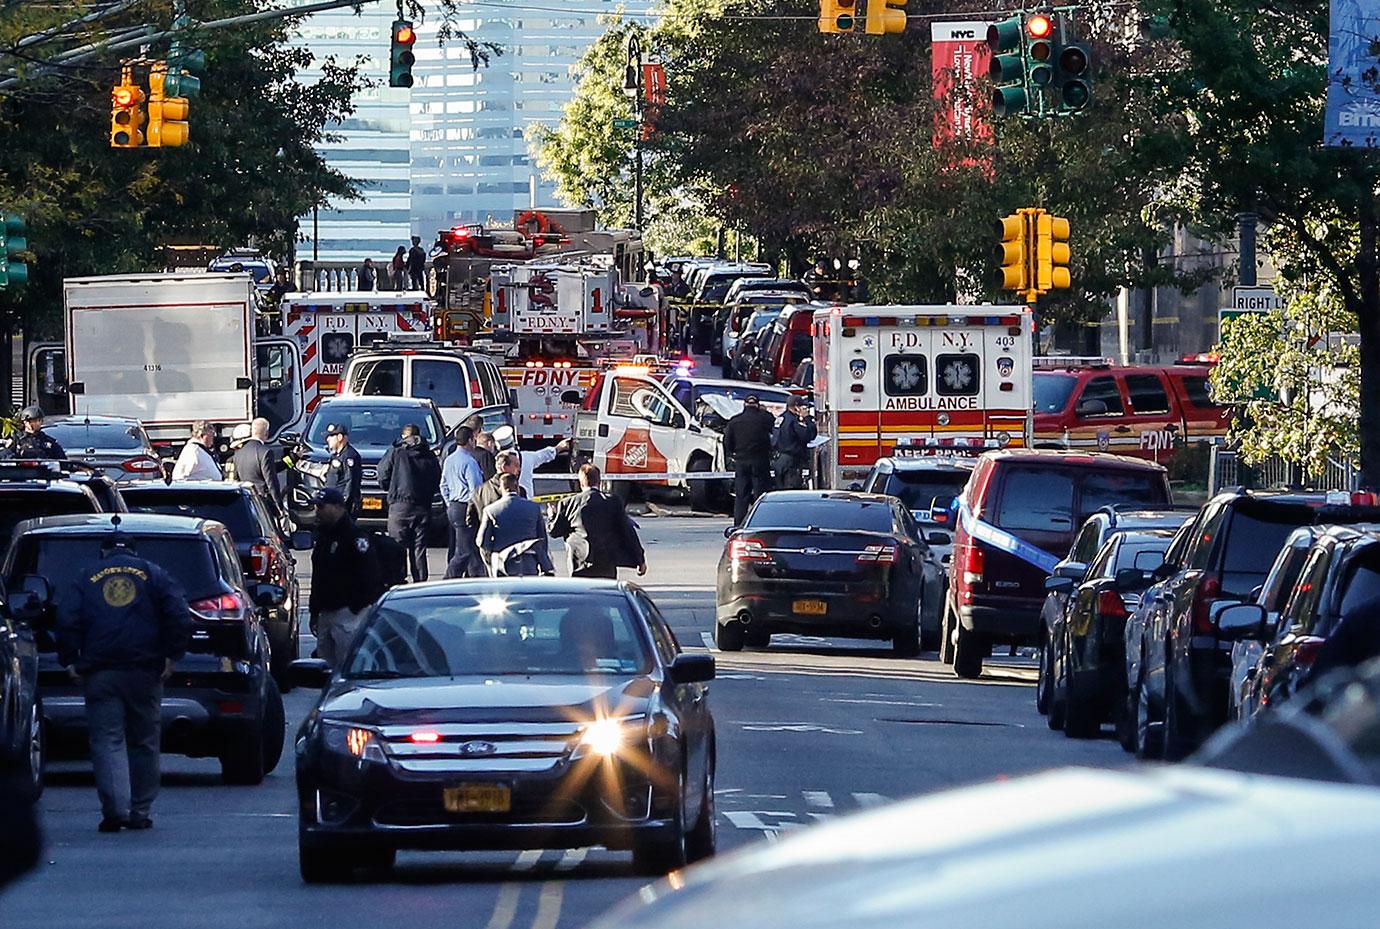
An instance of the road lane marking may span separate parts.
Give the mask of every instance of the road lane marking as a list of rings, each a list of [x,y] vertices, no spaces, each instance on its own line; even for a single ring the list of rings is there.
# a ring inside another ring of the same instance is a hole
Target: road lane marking
[[[820,698],[820,702],[839,704],[850,704],[896,706],[904,706],[922,708],[934,708],[944,706],[938,703],[897,700],[871,699],[845,698]]]
[[[803,797],[808,805],[817,809],[834,809],[834,804],[833,800],[828,792],[822,791],[807,790],[802,792]]]
[[[543,854],[543,850],[532,850],[528,849],[520,853],[511,868],[513,870],[520,871],[531,870],[540,860]]]
[[[855,793],[851,794],[856,801],[862,808],[868,808],[883,805],[889,802],[888,798],[880,794],[874,793]]]
[[[556,866],[556,871],[567,871],[572,870],[580,865],[585,859],[589,850],[586,848],[567,849]]]
[[[511,929],[517,912],[522,885],[513,883],[506,883],[500,890],[493,913],[484,929]]]
[[[815,733],[841,735],[862,735],[862,730],[834,728],[807,723],[740,723],[743,731],[765,732]]]
[[[561,913],[565,883],[561,882],[547,882],[541,887],[537,911],[531,929],[555,929]]]
[[[701,632],[700,635],[702,641],[706,648],[712,651],[718,651],[718,649],[712,634],[708,632]]]
[[[767,832],[774,831],[774,827],[770,826],[761,819],[758,813],[749,811],[727,811],[723,814],[732,825],[739,829],[756,830]]]

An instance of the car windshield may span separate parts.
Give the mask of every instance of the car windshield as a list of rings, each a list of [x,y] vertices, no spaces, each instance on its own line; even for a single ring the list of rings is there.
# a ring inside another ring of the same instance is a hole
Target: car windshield
[[[921,471],[899,471],[890,475],[885,486],[885,492],[900,499],[906,508],[928,520],[928,515],[937,497],[939,506],[947,508],[950,500],[961,492],[972,472],[966,470],[925,470]]]
[[[221,588],[215,566],[215,560],[207,542],[203,539],[184,536],[152,536],[131,539],[135,554],[162,567],[178,581],[190,601],[219,593]],[[21,548],[11,573],[12,578],[34,573],[47,578],[55,592],[59,592],[99,559],[101,546],[108,535],[96,536],[52,536],[30,537],[20,543]]]
[[[1063,412],[1077,383],[1077,378],[1071,375],[1048,373],[1037,373],[1033,375],[1034,412],[1051,414]]]
[[[322,404],[313,419],[305,440],[311,445],[324,446],[327,426],[332,423],[347,424],[351,443],[357,447],[388,447],[400,437],[402,427],[409,423],[417,424],[428,444],[434,447],[437,443],[437,431],[429,410],[415,407],[388,406],[373,408],[355,405],[339,406]]]
[[[66,492],[6,491],[0,488],[0,554],[7,549],[14,529],[21,521],[48,516],[87,514],[96,512],[97,508],[91,499],[73,488]]]
[[[1296,507],[1258,507],[1248,512],[1247,506],[1239,506],[1229,523],[1224,541],[1221,570],[1221,585],[1223,594],[1247,598],[1252,590],[1263,582],[1285,541],[1307,516]]]
[[[351,678],[428,677],[520,675],[624,675],[649,673],[650,658],[637,616],[622,592],[572,593],[534,593],[497,589],[421,597],[401,597],[386,601],[368,617],[344,676]]]
[[[110,423],[84,423],[79,419],[45,423],[44,431],[66,449],[80,449],[87,448],[133,450],[143,449],[145,444],[141,431],[137,426]]]
[[[695,384],[696,396],[701,399],[708,395],[720,396],[739,401],[750,395],[756,395],[763,404],[784,407],[791,394],[787,392],[745,382],[740,384]]]
[[[774,320],[780,316],[781,311],[779,308],[771,311],[757,310],[748,319],[745,330],[749,333],[755,333],[770,325]]]
[[[172,491],[155,486],[149,488],[129,487],[122,493],[130,512],[196,517],[218,521],[225,525],[234,539],[247,541],[261,537],[263,533],[256,519],[251,501],[240,492]]]
[[[893,528],[891,505],[879,500],[832,499],[824,498],[800,498],[780,499],[762,498],[748,517],[746,528],[802,528],[811,527],[823,530],[856,530],[872,532],[890,533]]]

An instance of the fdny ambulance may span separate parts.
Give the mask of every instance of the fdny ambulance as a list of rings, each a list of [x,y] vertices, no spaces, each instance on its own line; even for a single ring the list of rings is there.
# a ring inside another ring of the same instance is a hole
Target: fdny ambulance
[[[843,488],[862,481],[879,457],[913,454],[976,454],[990,448],[1028,446],[1031,433],[1033,315],[1027,306],[835,306],[815,311],[812,321],[815,409],[821,442],[814,461],[817,487]]]
[[[400,335],[430,333],[431,301],[421,291],[376,292],[328,291],[285,294],[280,304],[283,335],[296,341],[302,356],[303,383],[306,396],[306,410],[312,411],[322,398],[336,393],[347,359],[358,348],[370,347]]]

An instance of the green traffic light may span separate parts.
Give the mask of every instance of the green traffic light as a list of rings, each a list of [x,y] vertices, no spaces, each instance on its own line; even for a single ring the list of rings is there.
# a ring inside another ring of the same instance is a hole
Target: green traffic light
[[[1019,85],[996,88],[993,93],[992,102],[994,115],[1000,117],[1025,113],[1029,106],[1029,100],[1025,88]]]
[[[1019,48],[1023,33],[1023,24],[1020,16],[1016,16],[1009,19],[989,25],[986,41],[994,53],[1008,52]]]
[[[842,14],[836,17],[835,24],[836,28],[842,31],[853,31],[855,23],[854,16],[846,14]]]
[[[1005,83],[1022,80],[1025,72],[1023,59],[1018,55],[1001,54],[992,56],[989,66],[989,77],[996,83]]]

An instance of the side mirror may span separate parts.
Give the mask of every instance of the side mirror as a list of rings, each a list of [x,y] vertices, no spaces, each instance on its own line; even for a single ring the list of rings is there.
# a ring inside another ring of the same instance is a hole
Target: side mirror
[[[583,401],[583,397],[579,391],[571,389],[563,391],[560,396],[560,401],[565,404],[576,405],[582,405]]]
[[[1116,572],[1114,580],[1114,588],[1121,592],[1128,592],[1140,590],[1149,584],[1149,574],[1137,568],[1123,568]]]
[[[1075,585],[1074,581],[1066,577],[1061,577],[1056,575],[1046,578],[1044,587],[1047,591],[1059,593],[1066,593],[1072,591]]]
[[[1260,640],[1265,637],[1266,611],[1262,605],[1251,603],[1233,603],[1223,607],[1215,612],[1214,620],[1219,638],[1227,641]]]
[[[686,421],[682,415],[678,413],[672,415],[670,427],[674,429],[684,429],[687,425]]]
[[[1167,579],[1175,574],[1178,570],[1177,566],[1166,562],[1157,567],[1151,574],[1151,581],[1157,583]]]
[[[329,682],[332,675],[332,670],[328,662],[323,659],[308,658],[295,660],[289,663],[288,674],[289,678],[294,685],[309,688],[322,688]]]
[[[933,531],[925,534],[924,540],[928,545],[937,546],[942,546],[952,544],[952,538],[948,533]]]
[[[18,591],[10,597],[11,610],[16,620],[31,625],[37,623],[43,616],[45,610],[52,600],[52,587],[47,578],[37,575],[26,575],[20,579]]]
[[[1087,565],[1081,563],[1069,561],[1064,561],[1057,564],[1053,572],[1055,577],[1068,579],[1076,583],[1080,583],[1086,578],[1087,570]]]
[[[313,537],[311,532],[306,530],[298,530],[291,533],[290,542],[290,547],[295,551],[310,551],[313,547]]]
[[[675,684],[686,684],[706,682],[714,679],[716,669],[714,656],[704,654],[682,654],[677,656],[668,669],[668,679]]]
[[[251,596],[256,606],[264,608],[271,608],[280,606],[287,600],[287,592],[285,588],[279,585],[264,583],[254,585]]]
[[[734,532],[739,528],[731,525],[724,528],[723,534],[725,539],[731,538]]]

